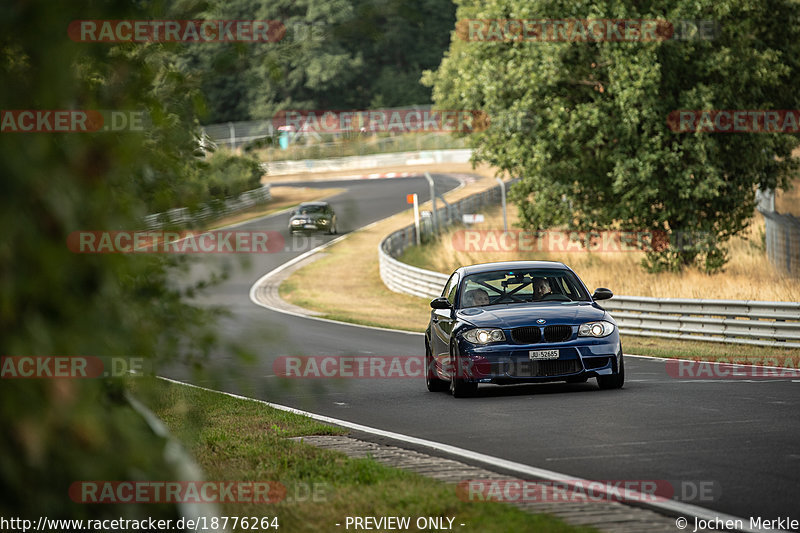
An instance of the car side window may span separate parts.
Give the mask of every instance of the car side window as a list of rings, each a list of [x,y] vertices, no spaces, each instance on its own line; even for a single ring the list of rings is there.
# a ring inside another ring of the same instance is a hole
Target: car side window
[[[458,275],[454,273],[450,278],[447,283],[443,292],[442,296],[446,297],[449,302],[453,305],[455,304],[455,298],[458,286],[459,279]]]
[[[456,280],[447,296],[448,301],[453,305],[455,305],[456,293],[457,293],[458,285],[458,281],[456,278]]]

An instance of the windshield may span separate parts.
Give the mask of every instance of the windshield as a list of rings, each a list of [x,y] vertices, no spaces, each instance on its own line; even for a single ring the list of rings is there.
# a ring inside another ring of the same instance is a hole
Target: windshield
[[[556,269],[536,269],[532,270],[506,270],[467,275],[462,283],[460,307],[477,307],[486,305],[557,301],[565,302],[576,301],[590,301],[590,296],[573,272],[568,270]]]
[[[314,205],[308,206],[302,206],[297,210],[297,214],[303,215],[304,214],[320,213],[324,212],[325,208],[324,206]]]

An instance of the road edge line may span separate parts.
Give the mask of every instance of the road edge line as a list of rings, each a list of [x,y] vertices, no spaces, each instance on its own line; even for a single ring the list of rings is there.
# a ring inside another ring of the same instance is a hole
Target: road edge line
[[[255,402],[282,411],[308,417],[314,420],[385,438],[434,450],[453,456],[477,462],[504,470],[534,476],[543,480],[582,483],[588,483],[589,480],[499,458],[450,445],[375,428],[266,401],[208,388],[164,377],[158,375],[158,379],[172,383],[217,393],[233,398]],[[628,491],[638,499],[634,502],[619,502],[626,505],[649,509],[669,516],[690,517],[705,520],[739,521],[743,524],[750,521],[743,518],[714,511],[690,504],[669,500],[653,502],[646,501],[647,495],[634,491]],[[747,533],[759,533],[767,530],[745,528],[731,530]],[[603,489],[596,490],[608,496],[610,492]]]

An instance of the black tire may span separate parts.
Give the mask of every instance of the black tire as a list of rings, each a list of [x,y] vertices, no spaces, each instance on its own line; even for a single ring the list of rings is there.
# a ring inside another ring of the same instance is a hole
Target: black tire
[[[451,358],[451,368],[452,372],[449,387],[450,392],[454,398],[463,398],[472,396],[477,392],[478,384],[475,382],[471,382],[457,377],[458,373],[458,365],[455,345],[451,344],[450,352]]]
[[[438,378],[436,372],[432,354],[430,353],[430,349],[427,342],[425,344],[425,380],[428,391],[433,392],[443,392],[448,390],[448,383],[445,381]]]
[[[624,363],[624,358],[622,355],[620,358],[619,373],[609,376],[597,376],[597,381],[599,388],[604,390],[619,389],[623,387],[625,378]]]

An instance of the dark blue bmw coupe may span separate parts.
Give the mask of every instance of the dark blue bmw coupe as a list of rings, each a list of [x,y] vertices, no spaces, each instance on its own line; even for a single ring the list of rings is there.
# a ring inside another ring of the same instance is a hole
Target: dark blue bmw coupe
[[[618,330],[614,319],[595,302],[613,297],[611,290],[599,288],[591,295],[576,274],[563,263],[544,261],[511,261],[460,267],[450,277],[441,296],[431,301],[432,313],[425,337],[427,389],[431,391],[449,390],[456,398],[475,394],[479,383],[509,384],[553,381],[584,382],[595,376],[600,389],[622,388],[624,381],[624,362]]]

